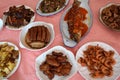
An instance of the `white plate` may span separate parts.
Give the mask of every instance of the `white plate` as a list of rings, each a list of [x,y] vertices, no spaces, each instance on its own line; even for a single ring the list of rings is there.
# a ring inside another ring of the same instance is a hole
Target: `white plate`
[[[13,26],[6,25],[6,28],[10,30],[20,30],[24,27],[26,26],[26,25],[24,26],[20,26],[22,27],[17,28]],[[34,12],[34,16],[32,17],[30,21],[27,25],[28,25],[30,23],[34,21],[35,17],[35,13],[33,9],[28,6],[24,5],[26,9],[29,9]],[[6,21],[7,16],[5,15],[3,15],[3,20],[4,26]],[[22,5],[18,5],[17,7],[21,6]],[[6,10],[7,13],[9,10]]]
[[[67,5],[69,1],[70,0],[66,0],[65,5],[61,8],[58,10],[54,12],[48,13],[43,13],[39,8],[40,5],[43,0],[39,0],[38,5],[37,3],[36,9],[37,13],[42,16],[50,16],[56,14],[64,9]]]
[[[46,59],[46,55],[51,54],[53,50],[54,51],[59,51],[66,55],[68,59],[69,63],[70,62],[72,66],[72,68],[69,75],[67,76],[59,76],[55,75],[55,77],[51,80],[67,80],[68,79],[77,72],[77,67],[74,55],[73,54],[71,51],[65,49],[64,47],[60,46],[56,46],[47,51],[43,53],[39,56],[36,58],[35,66],[36,74],[39,79],[40,80],[49,80],[47,76],[45,74],[44,75],[42,71],[40,71],[39,67]]]
[[[73,47],[77,44],[76,42],[70,39],[70,35],[68,31],[68,26],[66,21],[64,21],[64,18],[67,13],[72,6],[70,6],[63,14],[60,21],[60,28],[62,35],[64,43],[66,46]],[[88,28],[88,30],[85,34],[81,39],[82,40],[87,34],[89,32],[92,25],[92,13],[88,4],[88,0],[78,0],[81,1],[80,7],[81,7],[85,8],[88,12],[87,16],[86,14],[87,19],[83,22],[86,24],[87,24]]]
[[[99,14],[99,18],[102,24],[106,27],[112,30],[116,31],[120,31],[120,29],[113,29],[105,24],[102,19],[102,15],[101,17],[102,13],[103,9],[104,9],[111,6],[112,5],[120,6],[120,3],[110,3],[104,6],[105,7],[100,8]]]
[[[0,19],[0,30],[2,30],[3,26],[3,21],[4,20]]]
[[[117,51],[109,45],[105,43],[101,42],[89,42],[85,44],[81,47],[79,49],[77,52],[76,57],[76,62],[77,60],[78,61],[79,58],[82,57],[83,57],[83,50],[84,52],[87,48],[89,44],[90,45],[97,46],[95,45],[99,44],[99,46],[103,48],[103,49],[107,51],[112,50],[115,52],[114,56],[113,57],[116,61],[116,63],[113,67],[113,75],[110,77],[105,76],[104,78],[99,78],[97,79],[93,78],[89,75],[90,73],[87,68],[88,67],[83,67],[79,64],[81,63],[78,63],[78,62],[77,63],[78,67],[79,70],[78,70],[81,75],[87,80],[115,80],[119,77],[120,73],[120,57]]]
[[[20,35],[20,43],[19,43],[21,48],[26,48],[26,49],[34,51],[41,50],[48,47],[53,41],[54,39],[55,34],[54,31],[53,25],[50,23],[43,22],[37,21],[36,22],[32,22],[22,29]],[[51,37],[50,41],[45,47],[38,49],[34,49],[27,45],[27,43],[25,41],[25,37],[27,33],[29,28],[36,26],[41,26],[39,25],[44,25],[46,28],[47,26],[47,28],[49,31],[51,35]]]
[[[20,65],[21,57],[21,53],[18,47],[14,44],[10,42],[0,42],[0,45],[5,43],[9,43],[7,44],[15,47],[16,48],[14,49],[19,51],[19,56],[17,60],[16,58],[16,65],[12,71],[10,72],[11,73],[6,76],[8,77],[3,77],[3,80],[8,78],[13,75],[19,66]],[[0,76],[0,78],[1,78],[1,77]]]

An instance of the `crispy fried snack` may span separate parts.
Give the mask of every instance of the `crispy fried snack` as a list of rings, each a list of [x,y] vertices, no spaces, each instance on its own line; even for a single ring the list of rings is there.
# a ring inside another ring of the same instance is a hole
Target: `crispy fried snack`
[[[113,65],[117,62],[113,59],[114,53],[115,55],[114,51],[109,50],[111,51],[106,51],[98,45],[96,46],[89,45],[87,49],[88,50],[86,50],[82,53],[84,53],[83,56],[85,57],[80,57],[78,60],[78,61],[81,65],[81,66],[85,67],[86,66],[90,72],[90,75],[94,78],[102,78],[106,76],[111,77],[113,74]]]
[[[55,78],[54,77],[55,74],[59,76],[64,76],[69,75],[69,74],[71,70],[72,66],[69,61],[68,62],[67,56],[63,55],[63,53],[59,52],[54,52],[53,50],[52,55],[48,55],[47,54],[46,59],[40,66],[40,70],[44,72],[43,73],[47,75],[49,79]]]
[[[3,43],[5,44],[0,45],[0,77],[5,77],[13,70],[16,65],[16,59],[17,59],[19,55],[19,51],[14,49],[14,46],[8,45],[7,43]]]

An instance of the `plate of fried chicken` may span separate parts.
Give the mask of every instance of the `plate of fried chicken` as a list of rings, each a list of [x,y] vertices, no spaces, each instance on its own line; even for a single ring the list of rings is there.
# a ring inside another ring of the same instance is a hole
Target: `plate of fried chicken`
[[[66,80],[68,79],[77,72],[77,68],[75,59],[73,53],[70,51],[65,49],[64,47],[60,46],[56,46],[47,51],[43,53],[39,56],[36,58],[35,69],[36,69],[36,73],[37,77],[41,80]]]

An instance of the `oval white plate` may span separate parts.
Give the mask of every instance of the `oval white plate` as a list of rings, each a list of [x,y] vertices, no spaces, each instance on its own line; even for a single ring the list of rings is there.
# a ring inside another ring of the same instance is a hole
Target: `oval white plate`
[[[49,80],[47,76],[45,74],[44,75],[42,71],[40,71],[39,67],[46,59],[46,55],[51,54],[53,50],[54,51],[59,51],[63,53],[63,54],[67,56],[69,62],[71,63],[72,67],[72,68],[69,75],[67,76],[59,76],[55,75],[55,77],[51,80],[67,80],[68,79],[77,72],[77,67],[76,63],[75,58],[72,52],[68,50],[61,46],[56,46],[47,51],[43,53],[39,56],[36,58],[35,66],[36,74],[39,79],[40,80]]]
[[[110,3],[104,6],[105,7],[100,8],[99,14],[99,18],[102,24],[106,27],[112,30],[116,31],[120,31],[120,30],[114,29],[111,28],[104,23],[101,17],[101,16],[103,9],[104,9],[112,5],[115,5],[120,6],[120,3]]]
[[[64,9],[67,5],[69,1],[70,0],[66,0],[66,2],[64,6],[58,10],[54,12],[48,13],[43,13],[39,8],[40,5],[43,0],[39,0],[38,5],[37,3],[36,9],[37,13],[42,16],[50,16],[56,14]]]
[[[55,34],[54,31],[53,25],[50,23],[43,22],[37,21],[35,22],[33,22],[29,24],[21,30],[20,36],[19,40],[20,38],[20,47],[22,48],[26,48],[26,49],[34,51],[41,50],[48,47],[53,41],[54,39]],[[34,49],[28,46],[26,42],[25,41],[25,37],[27,33],[29,28],[36,26],[41,26],[39,25],[44,25],[46,28],[47,26],[47,28],[49,31],[51,35],[51,38],[49,44],[48,43],[45,47],[38,49]]]
[[[72,6],[70,6],[63,14],[60,21],[60,28],[62,35],[64,43],[66,46],[73,47],[77,44],[76,42],[70,39],[70,35],[68,31],[68,26],[66,21],[64,21],[64,18],[67,13]],[[84,22],[85,22],[86,25],[87,23],[88,29],[88,30],[82,38],[81,36],[81,40],[85,37],[90,30],[90,29],[92,25],[92,13],[88,4],[88,0],[78,0],[81,1],[80,7],[82,7],[86,9],[88,11],[87,18]]]
[[[84,52],[87,48],[89,44],[90,45],[97,46],[95,45],[99,44],[99,46],[103,48],[103,49],[107,51],[112,50],[115,52],[114,56],[113,57],[116,61],[116,63],[113,67],[113,76],[112,77],[108,77],[106,76],[103,78],[99,78],[97,79],[93,78],[89,75],[90,73],[87,68],[88,67],[83,67],[80,65],[81,64],[77,62],[77,66],[78,64],[78,70],[81,75],[87,80],[115,80],[119,77],[120,73],[120,57],[117,51],[109,45],[105,43],[101,42],[89,42],[80,47],[78,51],[77,52],[76,57],[76,61],[77,61],[79,61],[77,60],[81,57],[83,57],[83,50]]]
[[[17,63],[16,61],[16,67],[15,65],[14,69],[10,72],[11,73],[6,76],[8,77],[3,77],[3,80],[4,80],[4,78],[6,79],[13,75],[19,66],[20,65],[21,57],[21,53],[18,47],[14,44],[10,42],[0,42],[0,45],[6,43],[8,43],[8,45],[11,45],[15,47],[16,48],[14,49],[19,51],[19,56],[17,60],[16,58]]]
[[[26,26],[26,25],[24,26],[20,26],[22,27],[17,28],[13,26],[6,25],[6,28],[10,30],[20,30],[24,27]],[[34,21],[35,17],[35,13],[33,9],[28,6],[24,5],[26,9],[29,9],[34,12],[34,16],[32,17],[30,21],[27,25],[28,25],[30,23]],[[3,15],[3,20],[4,26],[6,21],[7,16],[5,15]],[[18,5],[17,7],[21,6],[22,5]],[[7,9],[6,12],[8,11]]]

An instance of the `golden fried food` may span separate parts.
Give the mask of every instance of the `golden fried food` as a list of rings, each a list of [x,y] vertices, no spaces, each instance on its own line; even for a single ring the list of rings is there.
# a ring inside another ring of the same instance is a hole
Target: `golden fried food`
[[[68,62],[67,56],[63,55],[63,53],[59,52],[54,52],[53,50],[52,55],[50,55],[50,54],[46,56],[46,60],[40,65],[40,70],[43,71],[44,74],[48,76],[49,80],[50,79],[54,78],[54,75],[63,76],[69,75],[69,74],[71,70],[72,66],[69,61]]]
[[[9,43],[3,43],[5,44],[1,44],[0,47],[0,77],[5,77],[13,70],[16,65],[16,59],[17,59],[19,55],[19,51],[17,50],[15,50],[14,46],[7,44]]]
[[[82,53],[84,53],[82,58],[81,56],[78,60],[78,62],[82,65],[80,66],[87,67],[90,72],[90,75],[94,78],[102,78],[106,76],[111,77],[113,74],[113,66],[116,62],[113,57],[114,53],[115,55],[114,51],[109,50],[111,51],[106,51],[98,45],[96,46],[89,45],[87,49]]]

